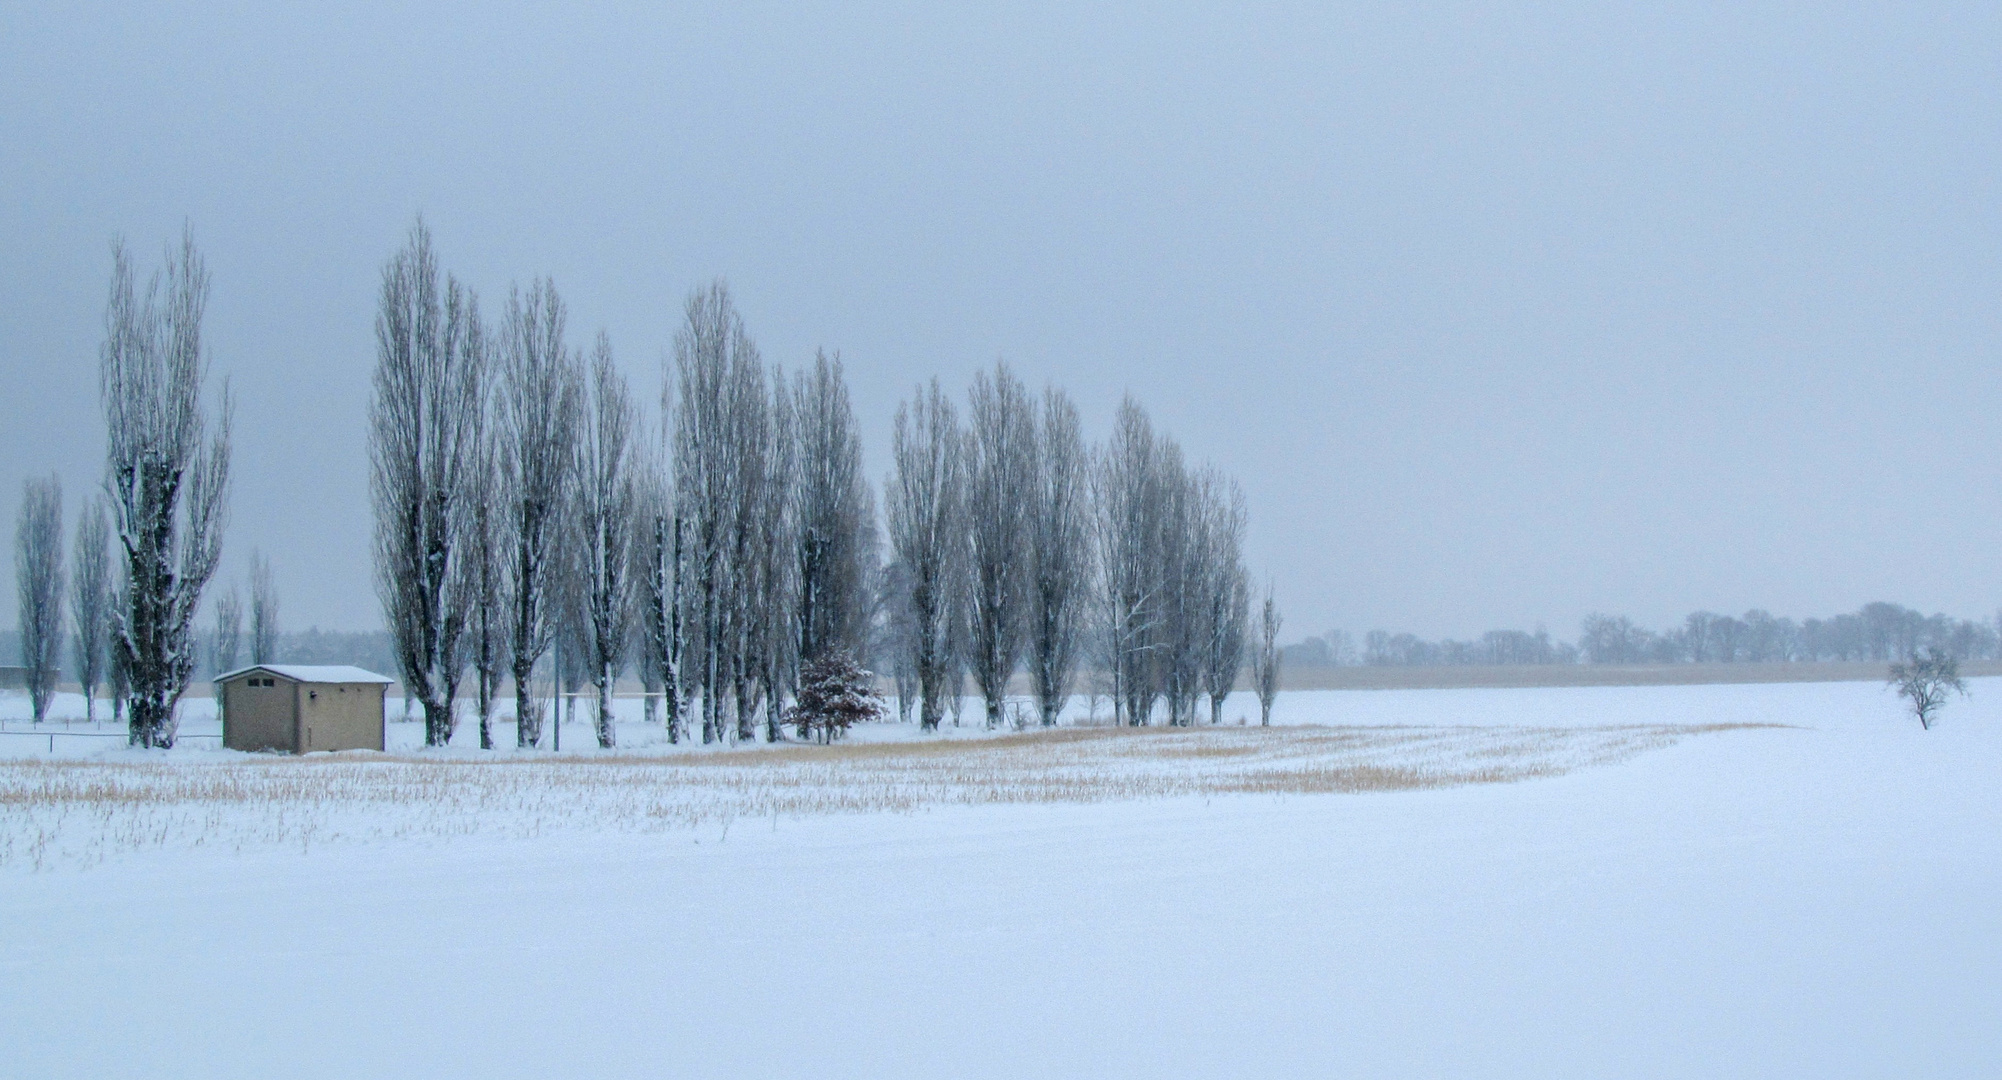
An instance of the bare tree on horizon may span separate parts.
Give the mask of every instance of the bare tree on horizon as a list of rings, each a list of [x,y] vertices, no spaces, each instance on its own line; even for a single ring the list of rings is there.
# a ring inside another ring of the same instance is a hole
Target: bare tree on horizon
[[[18,596],[18,619],[21,653],[33,721],[39,723],[45,718],[59,679],[61,648],[64,636],[64,604],[65,579],[62,543],[62,495],[60,478],[53,474],[45,478],[30,478],[24,482],[21,508],[17,522],[15,556]]]
[[[1243,562],[1243,547],[1249,521],[1245,497],[1237,483],[1211,468],[1198,477],[1201,496],[1205,558],[1202,597],[1202,677],[1210,699],[1212,724],[1221,724],[1224,700],[1233,689],[1244,666],[1249,606],[1249,578]]]
[[[217,676],[233,671],[242,652],[243,607],[239,590],[232,584],[223,589],[214,599],[212,606],[212,619],[210,667]]]
[[[86,721],[95,722],[95,693],[107,677],[107,655],[113,597],[109,555],[110,525],[102,502],[92,498],[81,515],[75,539],[72,580],[71,613],[73,628],[73,664],[86,704]]]
[[[279,601],[269,560],[253,549],[252,565],[250,623],[250,639],[251,663],[266,664],[277,662],[277,644],[279,637]]]
[[[1252,666],[1254,687],[1261,705],[1261,726],[1269,726],[1271,710],[1279,689],[1283,656],[1277,640],[1283,621],[1278,611],[1270,583],[1264,591],[1259,624],[1255,633],[1252,650]]]

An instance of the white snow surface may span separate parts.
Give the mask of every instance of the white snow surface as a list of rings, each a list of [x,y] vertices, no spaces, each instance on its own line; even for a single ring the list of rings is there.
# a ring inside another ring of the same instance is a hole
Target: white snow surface
[[[387,676],[355,666],[341,665],[253,664],[216,676],[214,681],[219,681],[252,671],[269,671],[300,682],[393,684],[395,680]]]
[[[221,800],[203,814],[125,804],[57,820],[18,798],[0,798],[0,972],[13,997],[0,1017],[0,1077],[1010,1076],[1948,1077],[2002,1075],[2002,680],[1975,680],[1927,733],[1880,684],[1285,693],[1276,720],[1334,727],[1286,736],[1330,758],[1446,770],[1504,753],[1547,774],[1506,782],[1341,794],[1173,795],[1204,770],[1257,770],[1262,756],[1104,765],[1156,784],[1096,802],[955,803],[951,786],[873,772],[900,808],[732,815],[788,784],[839,785],[838,771],[682,762],[703,750],[653,745],[632,701],[617,757],[589,750],[586,723],[565,729],[566,759],[459,748],[394,759],[339,755],[301,762],[221,752],[199,736],[164,754],[83,735],[0,735],[0,770],[82,770],[78,776],[387,776],[428,767],[512,771],[529,809],[483,802],[281,804]],[[650,821],[585,783],[534,791],[535,778],[590,768],[656,770],[667,804],[724,809]],[[717,783],[692,804],[684,789],[714,775],[784,778],[776,788]],[[920,739],[900,725],[869,725],[854,741]],[[214,731],[204,703],[189,702],[184,732]],[[392,723],[393,748],[414,747],[422,725]],[[9,733],[29,727],[16,694],[3,701]],[[1266,735],[1197,732],[1214,747]],[[1256,717],[1255,704],[1232,699],[1226,718]],[[31,830],[54,830],[30,859]],[[1787,725],[1700,732],[1699,725]]]

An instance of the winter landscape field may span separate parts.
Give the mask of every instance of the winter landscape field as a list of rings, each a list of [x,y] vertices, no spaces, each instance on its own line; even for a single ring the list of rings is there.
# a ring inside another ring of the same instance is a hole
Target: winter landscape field
[[[0,1074],[14,1076],[901,1075],[1978,1076],[2001,1066],[2002,680],[1978,678],[1929,733],[1878,683],[1293,693],[1281,696],[1275,726],[1126,731],[1083,725],[1019,734],[865,726],[845,744],[708,751],[650,743],[635,717],[615,752],[497,754],[417,749],[419,725],[392,724],[392,753],[258,758],[196,747],[135,753],[110,740],[0,735],[0,889],[8,898],[0,955],[16,998],[0,1022]]]

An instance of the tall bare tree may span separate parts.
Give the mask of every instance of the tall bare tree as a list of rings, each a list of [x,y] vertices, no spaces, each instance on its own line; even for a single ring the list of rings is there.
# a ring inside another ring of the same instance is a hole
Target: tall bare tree
[[[269,560],[253,549],[252,563],[250,626],[250,659],[253,664],[271,664],[278,660],[277,645],[279,634],[279,600]]]
[[[762,425],[747,430],[759,441],[748,457],[751,468],[746,470],[754,481],[752,508],[747,516],[755,528],[749,555],[751,587],[745,594],[750,603],[745,611],[746,653],[756,680],[755,696],[760,699],[767,742],[779,741],[784,699],[797,669],[798,625],[797,583],[798,507],[794,494],[797,477],[797,441],[792,399],[781,371],[771,372],[771,395],[760,411]]]
[[[85,700],[87,720],[95,721],[95,697],[98,687],[106,680],[107,650],[111,616],[112,590],[109,556],[109,523],[102,504],[93,498],[86,507],[79,522],[74,548],[71,605],[73,629],[73,664]]]
[[[875,507],[862,464],[861,445],[838,353],[831,357],[817,353],[814,368],[795,379],[793,412],[798,431],[796,496],[798,661],[804,666],[832,647],[847,650],[851,656],[865,656],[870,608],[869,590],[876,563]]]
[[[1065,392],[1046,387],[1037,439],[1032,501],[1027,517],[1031,579],[1028,590],[1028,664],[1044,727],[1054,725],[1071,695],[1074,676],[1081,652],[1091,574],[1089,463],[1077,410]]]
[[[243,611],[240,594],[234,585],[230,585],[215,597],[212,607],[213,628],[211,632],[211,668],[219,676],[235,669],[242,650]]]
[[[790,613],[772,603],[783,591],[776,573],[790,550],[778,545],[784,519],[788,449],[781,402],[722,282],[690,295],[675,346],[677,394],[673,457],[676,514],[684,522],[686,582],[685,684],[701,697],[703,741],[754,737],[755,707],[784,667]]]
[[[984,700],[988,728],[1000,725],[1009,683],[1021,657],[1034,554],[1023,502],[1034,497],[1036,421],[1026,390],[1002,362],[997,362],[991,378],[985,371],[977,373],[969,394],[964,521],[967,532],[968,583],[972,590],[968,627],[968,665]]]
[[[741,323],[722,281],[689,295],[675,343],[675,372],[678,384],[673,450],[674,494],[677,515],[685,523],[690,587],[686,602],[690,606],[685,654],[694,693],[701,698],[702,740],[706,745],[724,736],[719,702],[729,666],[725,611],[729,598],[727,540],[733,530],[731,433],[728,388],[732,349],[743,336]]]
[[[1261,726],[1269,726],[1271,710],[1279,690],[1282,656],[1278,643],[1278,636],[1283,621],[1278,611],[1269,583],[1263,597],[1259,624],[1256,629],[1252,647],[1252,670],[1254,687],[1261,705]]]
[[[1248,515],[1241,487],[1214,470],[1205,470],[1199,479],[1206,567],[1202,581],[1202,675],[1210,700],[1211,724],[1221,723],[1224,699],[1234,689],[1243,667],[1249,614],[1249,582],[1242,555]]]
[[[1154,698],[1155,638],[1159,623],[1158,493],[1155,437],[1145,411],[1129,397],[1120,406],[1111,438],[1101,450],[1093,476],[1095,509],[1094,531],[1100,570],[1100,632],[1103,661],[1110,673],[1116,720],[1135,726],[1147,723]]]
[[[658,459],[650,456],[641,471],[636,547],[640,567],[638,575],[640,640],[638,665],[645,693],[646,720],[652,724],[664,709],[664,724],[670,743],[678,743],[683,735],[682,684],[681,678],[683,619],[683,523],[676,511],[674,497]]]
[[[230,410],[226,388],[213,416],[202,400],[208,364],[200,333],[210,281],[189,232],[184,232],[181,244],[141,300],[134,287],[132,266],[122,246],[116,248],[101,360],[101,385],[108,432],[106,486],[122,556],[120,601],[114,621],[113,650],[130,685],[129,734],[134,745],[171,747],[176,733],[176,707],[194,668],[191,626],[202,593],[217,567],[227,512],[230,448]]]
[[[1203,613],[1202,584],[1206,564],[1197,495],[1178,443],[1171,438],[1162,438],[1157,445],[1154,504],[1155,569],[1158,583],[1158,622],[1154,639],[1158,691],[1167,701],[1170,724],[1190,726],[1202,685],[1201,617]]]
[[[886,486],[886,511],[892,545],[905,568],[908,640],[903,643],[919,684],[921,729],[935,731],[944,712],[946,693],[957,694],[956,666],[952,656],[949,623],[963,565],[963,439],[953,406],[935,378],[897,409],[893,441],[894,472]]]
[[[62,498],[60,478],[52,474],[45,479],[26,480],[17,528],[15,554],[17,579],[19,630],[23,662],[34,721],[38,723],[45,717],[57,685],[64,632],[64,565],[62,545]]]
[[[882,616],[876,627],[874,654],[879,665],[887,666],[895,687],[899,722],[909,723],[919,691],[915,665],[916,632],[910,592],[910,572],[900,558],[892,558],[881,570],[876,583],[876,605]]]
[[[503,676],[508,665],[509,621],[504,589],[510,517],[507,502],[507,487],[498,471],[498,449],[492,425],[483,421],[463,496],[465,530],[457,563],[465,581],[459,594],[464,597],[466,656],[475,684],[475,706],[481,749],[493,749],[492,720]],[[482,393],[480,407],[487,411],[491,393]]]
[[[475,295],[450,278],[442,290],[429,232],[420,218],[405,244],[383,267],[375,328],[377,352],[370,420],[375,581],[407,698],[415,697],[424,709],[426,746],[446,746],[455,726],[454,695],[466,661],[462,649],[469,579],[459,565],[469,509],[467,494],[480,437],[486,348]]]
[[[564,515],[567,487],[574,473],[582,381],[577,362],[564,343],[566,310],[552,283],[545,279],[509,296],[502,344],[497,453],[505,494],[504,590],[509,612],[510,655],[515,689],[518,745],[525,748],[539,743],[544,712],[532,682],[536,665],[549,648],[555,621],[551,594],[554,558]]]
[[[111,621],[107,627],[106,656],[106,689],[112,703],[112,720],[114,725],[126,721],[131,691],[130,675],[123,655],[116,647],[115,629],[118,613],[126,609],[128,603],[123,585],[114,586],[111,602]]]
[[[596,735],[601,749],[617,745],[612,691],[624,666],[632,635],[633,591],[633,526],[639,503],[633,436],[636,417],[628,385],[614,363],[609,338],[601,333],[593,353],[587,418],[580,433],[577,521],[580,533],[579,555],[584,575],[586,646],[584,657],[597,698]]]
[[[566,508],[553,550],[550,581],[550,606],[554,623],[551,652],[561,709],[559,724],[575,724],[578,695],[590,678],[588,593],[589,577],[585,559],[589,542],[576,511],[582,495],[575,488],[574,484],[566,499]],[[588,421],[588,388],[580,395],[579,440]],[[551,744],[560,749],[561,733],[559,728]],[[581,475],[581,460],[574,468]]]

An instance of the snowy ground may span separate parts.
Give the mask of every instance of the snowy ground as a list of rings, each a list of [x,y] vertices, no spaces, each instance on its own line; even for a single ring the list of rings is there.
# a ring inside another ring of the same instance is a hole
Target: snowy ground
[[[650,747],[633,724],[618,755],[440,754],[288,761],[185,748],[164,755],[1,735],[0,979],[16,991],[0,1022],[0,1076],[1035,1076],[1990,1076],[2002,1062],[2002,680],[1981,680],[1925,733],[1878,684],[1298,693],[1281,697],[1285,729],[922,741],[894,725],[868,729],[852,747],[715,753]]]

